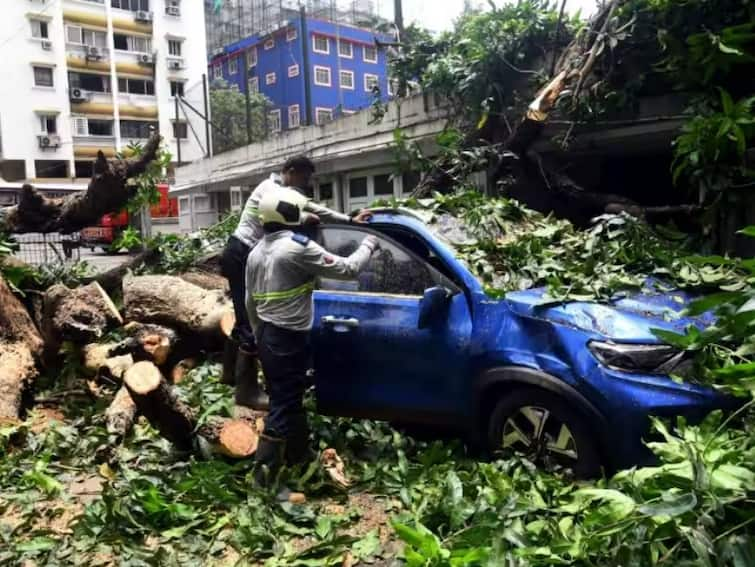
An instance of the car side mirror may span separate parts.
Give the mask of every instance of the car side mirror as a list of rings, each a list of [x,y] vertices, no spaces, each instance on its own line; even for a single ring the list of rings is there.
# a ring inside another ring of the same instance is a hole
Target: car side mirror
[[[449,289],[439,286],[426,289],[420,302],[418,324],[418,328],[421,329],[431,327],[445,321],[447,316],[451,298],[453,294]]]

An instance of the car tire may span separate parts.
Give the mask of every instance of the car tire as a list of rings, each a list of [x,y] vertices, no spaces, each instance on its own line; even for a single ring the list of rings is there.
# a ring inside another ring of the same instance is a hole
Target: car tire
[[[592,478],[601,475],[601,461],[598,441],[589,422],[573,405],[554,393],[538,388],[520,388],[501,398],[495,407],[488,423],[488,449],[491,455],[506,456],[519,452],[542,468],[552,471],[568,470],[578,478]]]

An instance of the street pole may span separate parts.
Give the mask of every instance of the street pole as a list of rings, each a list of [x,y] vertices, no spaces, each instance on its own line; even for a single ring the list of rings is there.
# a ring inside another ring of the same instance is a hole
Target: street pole
[[[212,157],[212,147],[210,125],[209,103],[208,96],[207,75],[203,73],[202,77],[203,95],[205,119],[205,129],[207,149],[206,157]]]
[[[180,120],[179,109],[179,98],[177,95],[174,99],[175,105],[174,134],[176,139],[177,153],[177,160],[179,167],[182,163],[181,156],[181,144],[179,124]]]
[[[404,33],[403,6],[401,0],[394,0],[394,21],[398,36],[397,40],[399,43],[403,41]],[[406,96],[407,86],[405,78],[403,76],[399,78],[398,90],[397,94],[400,98]],[[403,48],[399,44],[398,49],[400,50]]]
[[[247,144],[251,145],[252,141],[251,124],[251,105],[249,89],[249,70],[248,49],[244,48],[243,57],[244,70],[243,74],[245,99],[246,131],[247,135]]]
[[[305,121],[304,125],[309,125],[313,124],[311,93],[311,73],[309,61],[309,39],[307,27],[306,10],[303,4],[300,8],[300,18],[302,54],[304,85],[305,107]]]

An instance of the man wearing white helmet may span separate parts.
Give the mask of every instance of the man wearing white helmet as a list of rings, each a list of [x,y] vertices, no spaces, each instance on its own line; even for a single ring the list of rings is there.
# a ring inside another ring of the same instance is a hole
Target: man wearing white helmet
[[[309,333],[312,327],[313,312],[312,297],[316,276],[334,279],[353,279],[365,267],[378,245],[377,237],[368,235],[353,254],[345,258],[331,253],[307,237],[292,230],[306,222],[306,197],[286,187],[264,194],[259,204],[259,213],[265,234],[249,254],[246,270],[247,311],[259,348],[259,354],[270,398],[270,407],[256,453],[258,468],[258,482],[264,482],[266,472],[274,471],[284,462],[290,466],[300,463],[307,457],[309,431],[303,403],[303,398],[310,361]]]
[[[245,306],[245,268],[247,256],[264,234],[258,215],[259,203],[264,196],[285,186],[302,190],[308,187],[315,168],[313,163],[306,156],[297,156],[287,160],[284,164],[280,175],[274,174],[257,186],[245,204],[238,226],[226,245],[221,262],[223,275],[228,279],[236,320],[232,334],[226,343],[223,360],[223,382],[236,385],[235,399],[237,404],[262,410],[267,409],[268,399],[260,387],[257,376],[255,339],[247,317]],[[308,201],[303,207],[310,213],[309,222],[316,222],[320,218],[332,222],[350,222],[352,217]],[[358,222],[362,217],[355,218]]]

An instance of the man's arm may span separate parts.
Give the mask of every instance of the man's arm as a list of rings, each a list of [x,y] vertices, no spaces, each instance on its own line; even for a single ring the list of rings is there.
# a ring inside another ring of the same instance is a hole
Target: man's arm
[[[377,237],[368,234],[357,249],[348,257],[339,256],[331,253],[315,242],[309,241],[295,260],[297,264],[311,275],[343,280],[354,279],[364,268],[379,245]]]
[[[343,213],[339,212],[318,204],[310,200],[307,203],[304,208],[305,212],[314,214],[322,220],[327,222],[340,223],[342,224],[351,222],[351,217]]]

